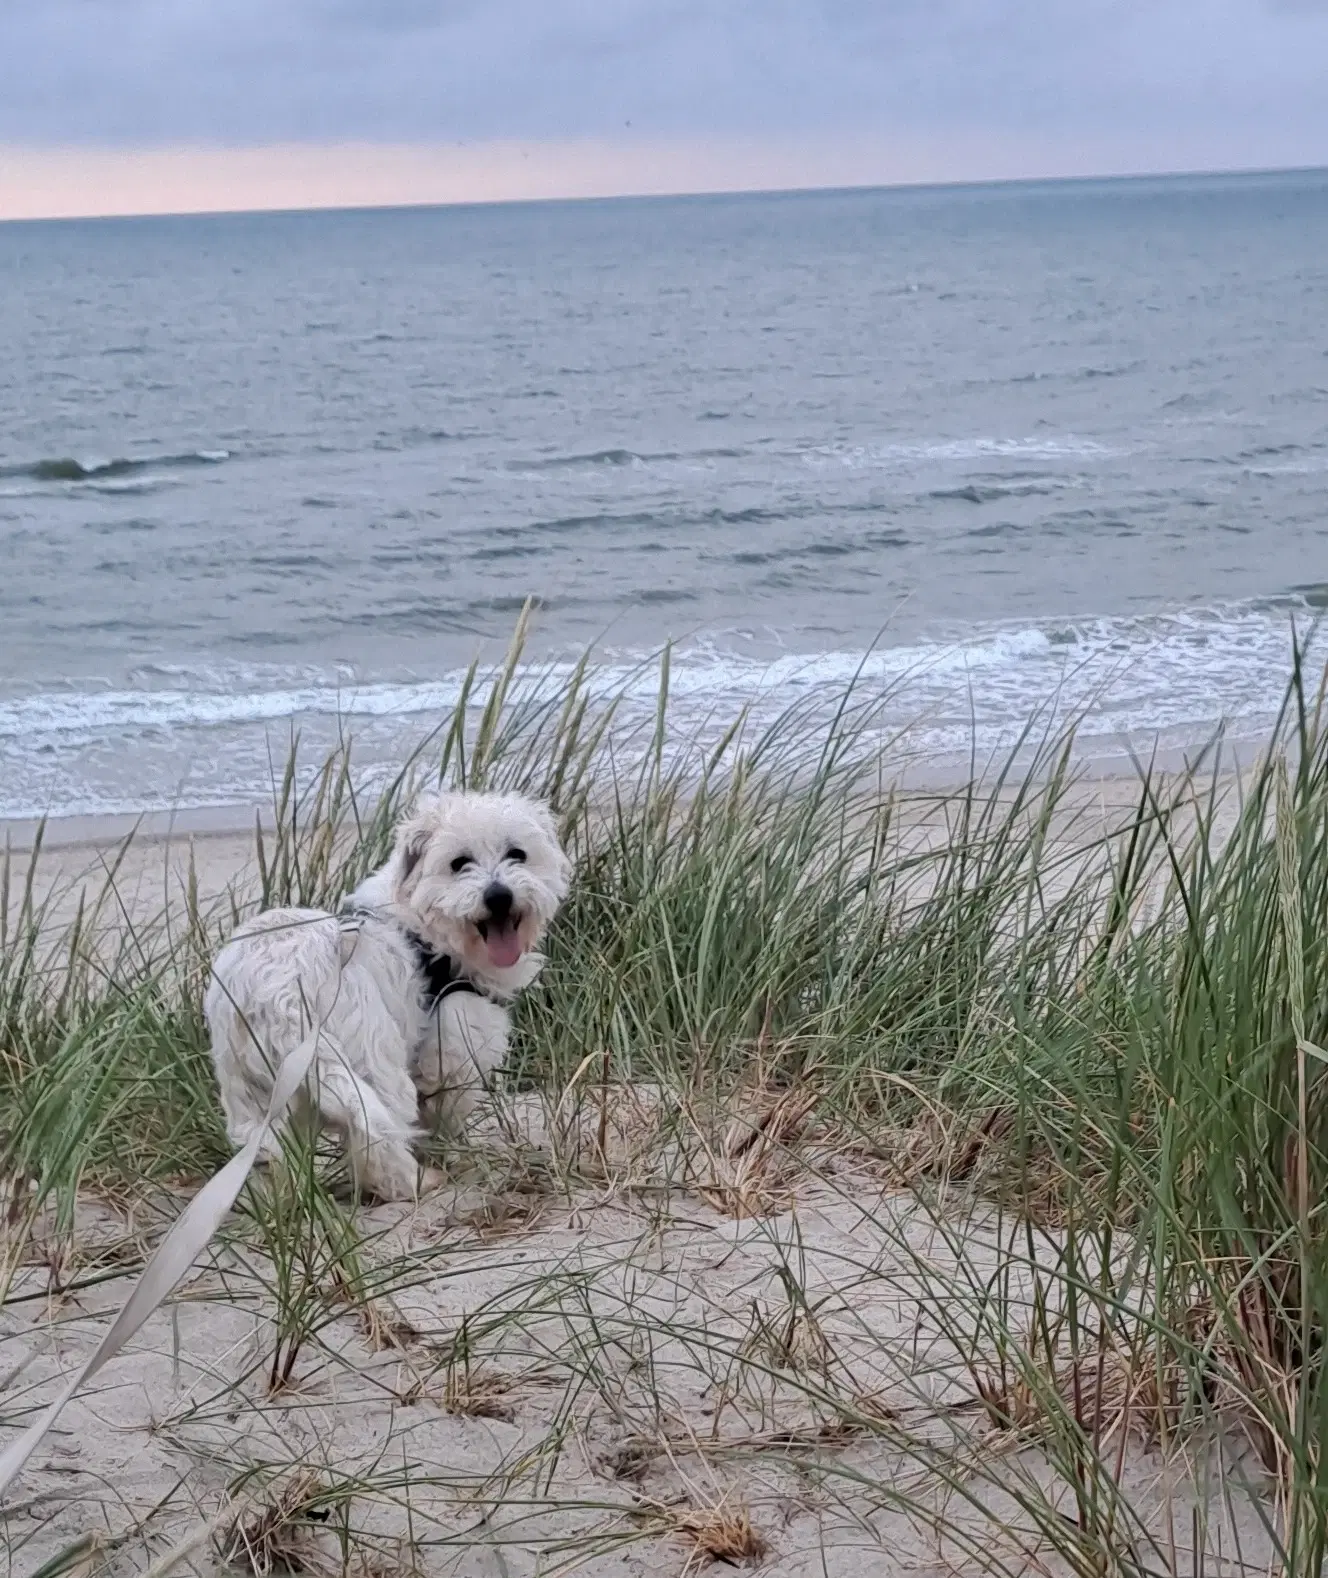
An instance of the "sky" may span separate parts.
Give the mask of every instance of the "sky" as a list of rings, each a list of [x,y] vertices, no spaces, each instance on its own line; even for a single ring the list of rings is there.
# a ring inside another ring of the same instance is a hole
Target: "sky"
[[[0,216],[425,201],[1328,164],[1328,0],[0,0]]]

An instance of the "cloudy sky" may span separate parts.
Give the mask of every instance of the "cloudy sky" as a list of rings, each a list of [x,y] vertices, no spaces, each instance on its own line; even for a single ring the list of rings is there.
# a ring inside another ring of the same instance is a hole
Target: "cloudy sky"
[[[198,207],[285,200],[397,201],[433,197],[1111,172],[1328,163],[1328,0],[0,0],[0,213],[171,205],[194,188]]]

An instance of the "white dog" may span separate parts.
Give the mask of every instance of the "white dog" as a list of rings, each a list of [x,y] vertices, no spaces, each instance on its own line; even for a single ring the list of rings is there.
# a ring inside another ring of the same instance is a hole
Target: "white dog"
[[[204,1005],[229,1138],[242,1147],[264,1119],[276,1067],[311,1035],[318,1036],[312,1071],[297,1105],[301,1112],[342,1135],[358,1186],[381,1199],[410,1198],[419,1184],[412,1144],[420,1135],[420,1109],[453,1129],[462,1122],[507,1051],[508,1002],[533,981],[544,961],[534,950],[567,891],[570,869],[547,808],[517,795],[454,793],[425,800],[399,828],[391,858],[352,893],[338,916],[307,909],[268,910],[239,928],[217,957]]]

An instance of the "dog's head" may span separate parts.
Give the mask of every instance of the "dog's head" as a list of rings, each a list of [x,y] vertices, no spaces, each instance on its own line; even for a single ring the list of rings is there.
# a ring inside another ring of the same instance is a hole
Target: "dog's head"
[[[549,808],[516,794],[447,793],[421,801],[397,832],[392,868],[395,904],[410,915],[414,928],[438,952],[454,956],[472,972],[488,975],[509,970],[535,948],[566,894],[572,865],[560,846]]]

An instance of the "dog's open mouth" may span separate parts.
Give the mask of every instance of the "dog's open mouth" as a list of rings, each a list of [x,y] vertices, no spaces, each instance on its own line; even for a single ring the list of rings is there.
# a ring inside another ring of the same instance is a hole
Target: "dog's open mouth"
[[[517,963],[523,952],[523,945],[519,933],[520,915],[512,913],[501,918],[490,918],[476,921],[476,928],[485,945],[490,966],[500,969],[509,968]]]

